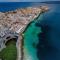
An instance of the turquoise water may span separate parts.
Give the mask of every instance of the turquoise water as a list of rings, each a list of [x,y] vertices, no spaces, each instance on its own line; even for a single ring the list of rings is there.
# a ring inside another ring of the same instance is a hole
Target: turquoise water
[[[38,37],[38,33],[42,32],[41,31],[41,28],[40,28],[35,25],[37,21],[41,19],[42,15],[36,20],[35,20],[32,22],[24,33],[24,51],[25,59],[23,60],[38,60],[37,55],[37,51],[36,47],[39,41]]]

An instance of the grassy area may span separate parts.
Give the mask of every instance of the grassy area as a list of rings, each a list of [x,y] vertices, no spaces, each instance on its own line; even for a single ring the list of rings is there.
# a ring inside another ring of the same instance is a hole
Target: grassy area
[[[16,60],[17,55],[16,42],[17,41],[11,40],[6,44],[8,46],[0,52],[0,58],[2,58],[2,60]]]

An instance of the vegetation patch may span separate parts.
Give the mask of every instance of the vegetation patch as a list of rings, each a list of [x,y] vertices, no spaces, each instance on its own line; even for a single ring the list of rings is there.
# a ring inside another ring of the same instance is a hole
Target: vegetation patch
[[[8,41],[6,45],[7,47],[0,52],[0,58],[3,60],[16,60],[17,56],[17,51],[16,46],[16,42],[13,38],[12,40]]]

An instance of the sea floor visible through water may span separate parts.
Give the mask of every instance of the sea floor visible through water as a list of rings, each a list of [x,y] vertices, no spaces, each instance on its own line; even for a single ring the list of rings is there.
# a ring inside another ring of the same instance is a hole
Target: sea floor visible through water
[[[38,36],[38,35],[41,31],[41,28],[36,26],[36,24],[38,21],[39,20],[43,17],[41,16],[43,15],[39,16],[37,20],[35,20],[31,23],[30,23],[28,27],[24,33],[24,60],[39,60],[37,56],[37,48],[36,47],[39,41]]]

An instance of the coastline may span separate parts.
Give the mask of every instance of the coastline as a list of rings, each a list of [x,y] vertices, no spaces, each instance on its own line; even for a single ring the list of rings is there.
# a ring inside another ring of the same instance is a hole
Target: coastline
[[[39,13],[38,16],[28,23],[23,30],[23,32],[19,34],[22,34],[18,37],[20,37],[21,35],[22,39],[19,39],[21,44],[20,47],[21,45],[21,50],[20,54],[21,52],[19,59],[17,59],[17,60],[21,59],[19,60],[24,60],[24,52],[23,51],[24,47],[23,49],[24,43],[24,33],[32,22],[34,22],[34,19],[35,21],[37,17],[40,16],[41,13]]]
[[[24,47],[23,49],[24,43],[24,32],[28,29],[29,25],[38,19],[40,15],[44,13],[44,11],[42,11],[36,16],[37,17],[31,20],[33,21],[31,21],[26,25],[25,29],[22,30],[24,30],[21,35],[22,37],[21,44],[22,42],[21,47],[21,60],[24,60],[24,50],[23,52]]]

